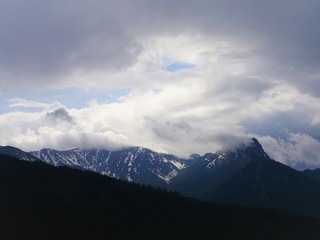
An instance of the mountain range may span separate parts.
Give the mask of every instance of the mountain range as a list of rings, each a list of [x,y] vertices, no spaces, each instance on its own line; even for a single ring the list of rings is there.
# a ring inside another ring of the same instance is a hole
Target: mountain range
[[[320,218],[320,178],[319,170],[298,171],[282,164],[272,159],[266,154],[258,140],[254,138],[249,143],[241,145],[236,150],[212,153],[208,153],[202,156],[196,155],[191,159],[182,159],[170,154],[157,153],[148,149],[140,147],[133,147],[115,151],[111,151],[103,149],[74,149],[66,151],[60,151],[48,149],[27,153],[13,147],[0,147],[0,153],[20,158],[24,160],[33,161],[37,159],[55,166],[67,166],[94,171],[114,178],[168,189],[179,192],[183,195],[211,202],[225,203],[276,209]]]
[[[79,148],[66,151],[59,151],[51,149],[43,149],[39,151],[30,152],[31,155],[49,164],[56,166],[68,166],[90,170],[118,179],[124,180],[137,183],[163,187],[183,169],[189,166],[192,162],[177,157],[169,154],[157,153],[146,148],[138,147],[131,147],[116,151],[112,151],[104,149],[79,149]]]
[[[114,240],[129,239],[133,240],[156,239],[197,239],[201,240],[214,239],[231,240],[235,239],[244,240],[256,239],[267,240],[271,239],[276,240],[290,239],[295,240],[320,239],[319,219],[291,214],[284,212],[251,207],[244,207],[204,202],[183,197],[179,194],[148,186],[144,186],[115,179],[90,171],[83,171],[66,167],[54,167],[39,161],[22,161],[12,157],[0,154],[0,231],[2,240],[24,239],[29,240],[50,239],[105,239]]]

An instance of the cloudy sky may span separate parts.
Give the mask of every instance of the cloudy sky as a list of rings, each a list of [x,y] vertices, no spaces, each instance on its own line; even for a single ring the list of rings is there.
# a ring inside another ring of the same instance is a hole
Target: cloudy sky
[[[191,153],[204,153],[235,146],[237,142],[247,137],[257,137],[269,154],[277,160],[299,168],[320,166],[320,4],[319,0],[270,0],[266,1],[244,0],[72,0],[65,1],[58,0],[0,0],[0,145],[12,145],[28,151],[48,147],[59,149],[67,149],[75,147],[104,147],[112,149],[132,145],[140,145],[158,151],[187,156]]]

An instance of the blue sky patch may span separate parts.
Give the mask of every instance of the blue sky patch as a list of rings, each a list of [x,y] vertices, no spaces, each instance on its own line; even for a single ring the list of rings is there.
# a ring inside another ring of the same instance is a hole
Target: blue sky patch
[[[51,90],[43,91],[37,90],[26,92],[22,92],[18,91],[11,94],[2,94],[0,97],[0,114],[12,111],[35,112],[39,110],[39,107],[33,108],[9,107],[9,99],[13,99],[18,97],[24,99],[37,102],[47,103],[60,102],[68,108],[74,108],[79,109],[83,108],[87,106],[88,102],[94,100],[100,103],[108,103],[117,101],[118,97],[125,96],[133,89],[129,88],[124,88],[108,90],[97,90],[99,89],[85,91],[85,90],[74,88],[68,88],[64,89]]]
[[[168,72],[177,72],[177,71],[193,69],[196,66],[193,64],[186,63],[180,62],[174,62],[170,64],[169,64],[164,67],[164,70]]]

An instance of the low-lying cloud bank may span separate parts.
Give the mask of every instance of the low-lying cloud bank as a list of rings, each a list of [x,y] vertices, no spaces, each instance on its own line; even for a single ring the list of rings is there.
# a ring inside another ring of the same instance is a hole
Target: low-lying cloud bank
[[[69,109],[58,103],[47,104],[34,102],[27,102],[22,99],[16,99],[10,103],[15,107],[22,106],[24,111],[17,111],[0,115],[0,145],[13,145],[26,150],[36,150],[44,147],[48,147],[62,150],[77,147],[101,147],[111,149],[117,149],[127,146],[138,145],[150,148],[158,151],[171,153],[186,157],[193,153],[213,152],[221,149],[231,149],[249,137],[257,137],[269,155],[279,161],[301,169],[307,167],[320,167],[320,142],[314,137],[305,133],[315,128],[311,119],[299,119],[304,125],[299,127],[303,132],[292,132],[289,128],[293,123],[273,122],[277,114],[289,120],[292,114],[299,115],[297,111],[301,108],[300,100],[298,109],[293,105],[288,107],[271,103],[263,98],[257,101],[246,102],[236,101],[232,104],[224,105],[224,101],[218,102],[219,96],[214,96],[210,102],[205,93],[189,95],[185,91],[190,87],[189,93],[196,92],[193,86],[174,87],[161,91],[132,92],[129,96],[119,98],[117,102],[107,103],[91,102],[87,107],[80,109]],[[264,133],[275,131],[275,124],[280,129],[285,129],[272,135]],[[42,107],[42,108],[35,111],[33,107]],[[34,111],[26,112],[30,108]],[[299,99],[298,95],[292,97]]]

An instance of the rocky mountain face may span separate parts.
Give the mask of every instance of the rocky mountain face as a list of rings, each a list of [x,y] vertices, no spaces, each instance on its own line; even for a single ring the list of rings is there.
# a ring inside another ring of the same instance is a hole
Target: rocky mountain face
[[[40,160],[32,154],[28,153],[23,151],[18,148],[17,148],[10,146],[0,146],[0,154],[6,155],[18,158],[18,159],[28,161],[35,161]]]
[[[259,207],[275,209],[311,216],[320,217],[320,193],[319,170],[307,171],[301,172],[271,159],[265,152],[260,144],[256,139],[252,139],[251,143],[245,146],[241,146],[233,152],[210,153],[198,158],[194,165],[184,170],[175,178],[172,181],[171,187],[175,190],[192,197],[202,199],[206,201]]]
[[[118,179],[144,184],[156,186],[164,186],[183,169],[190,165],[191,161],[188,161],[169,154],[157,153],[146,148],[138,147],[132,147],[116,151],[111,151],[104,149],[74,149],[66,151],[59,151],[51,149],[43,149],[39,151],[31,152],[30,154],[47,163],[56,166],[68,166],[90,170]]]
[[[172,188],[188,196],[199,198],[203,198],[216,187],[228,180],[241,170],[244,167],[249,163],[256,160],[263,161],[269,161],[271,160],[265,152],[260,144],[256,139],[252,139],[248,145],[241,145],[236,150],[223,152],[212,153],[208,153],[203,156],[197,157],[195,163],[190,167],[181,172],[171,183]]]

